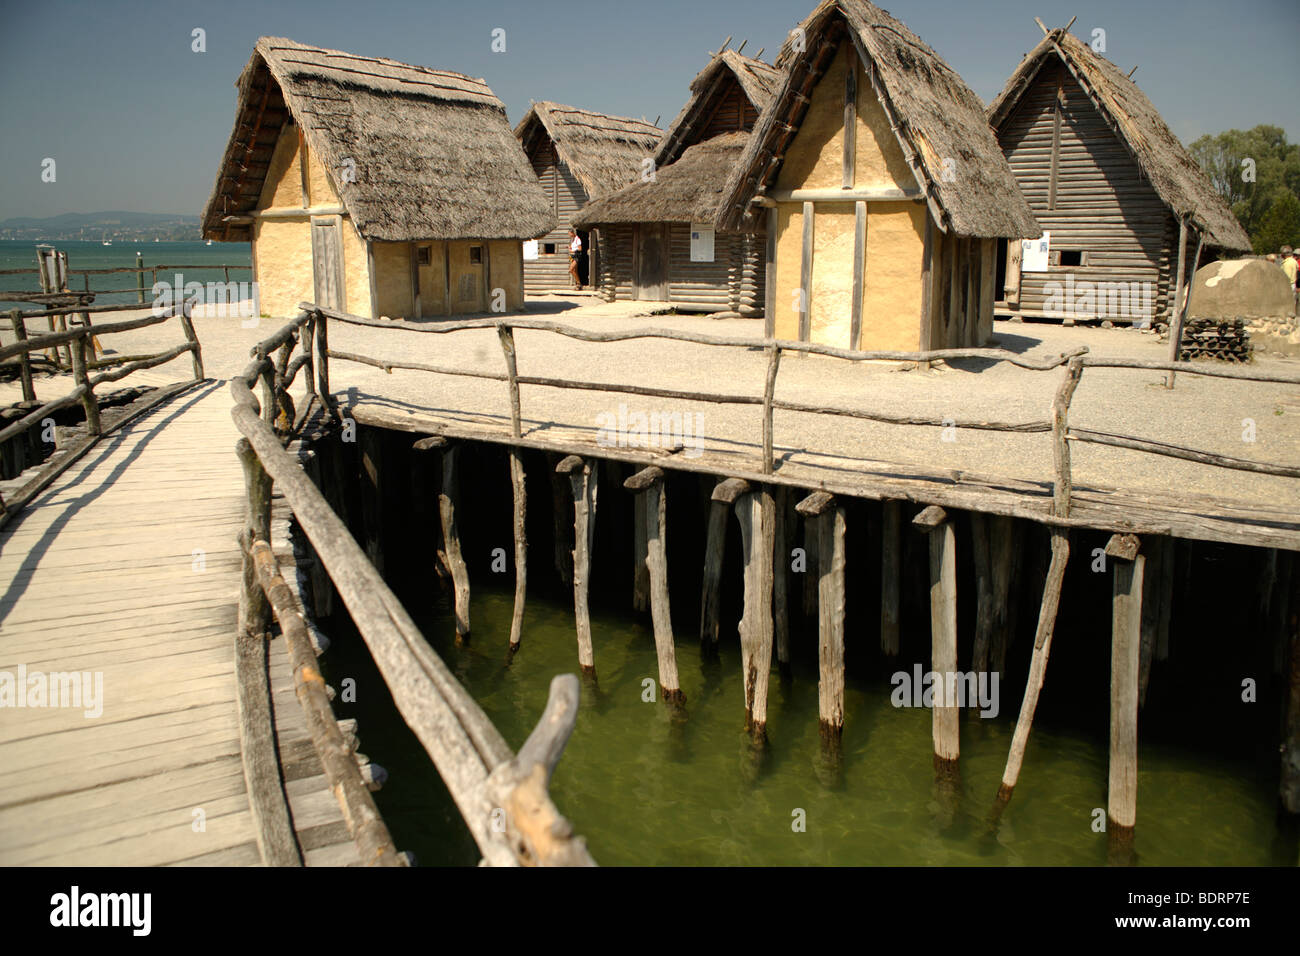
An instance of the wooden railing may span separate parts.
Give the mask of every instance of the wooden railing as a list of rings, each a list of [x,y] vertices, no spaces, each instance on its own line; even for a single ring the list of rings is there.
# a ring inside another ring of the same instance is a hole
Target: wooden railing
[[[328,385],[329,358],[372,366],[385,370],[401,369],[508,382],[514,438],[520,437],[520,385],[536,385],[575,390],[589,390],[712,403],[759,405],[763,411],[761,474],[774,473],[773,418],[775,409],[845,417],[890,424],[941,427],[1010,433],[1051,433],[1054,453],[1053,516],[1069,518],[1073,484],[1070,442],[1102,444],[1231,469],[1289,477],[1300,477],[1300,466],[1239,458],[1177,445],[1069,425],[1070,405],[1085,368],[1157,370],[1254,382],[1300,384],[1300,375],[1215,366],[1206,363],[1166,362],[1092,356],[1084,346],[1038,362],[999,348],[961,348],[911,352],[853,350],[806,342],[707,335],[670,329],[640,328],[615,331],[595,331],[537,319],[469,319],[420,324],[403,324],[365,318],[301,303],[304,315],[313,315],[319,349],[320,400],[333,407]],[[855,362],[878,360],[924,363],[960,359],[981,359],[1035,371],[1065,369],[1053,401],[1048,419],[1022,421],[979,420],[902,415],[776,398],[775,389],[783,352],[829,356]],[[582,381],[518,374],[514,335],[516,329],[540,330],[587,342],[618,342],[649,337],[747,351],[761,346],[767,354],[767,371],[763,395],[691,391],[618,382]],[[397,359],[384,359],[327,348],[327,321],[414,333],[445,334],[472,329],[497,329],[505,360],[505,372],[491,372]]]
[[[137,300],[137,306],[146,302],[149,289],[156,284],[159,272],[188,270],[214,272],[221,271],[225,282],[230,283],[230,270],[242,270],[251,271],[252,265],[223,263],[179,265],[161,264],[149,266],[143,265],[143,257],[137,257],[137,266],[132,266],[90,269],[67,269],[67,276],[80,275],[83,281],[83,289],[51,292],[28,290],[0,290],[0,301],[13,302],[56,302],[68,299],[84,300],[86,296],[113,295],[134,295]],[[102,289],[92,290],[90,286],[91,276],[103,276],[136,273],[137,281],[135,287],[120,289]],[[0,277],[40,275],[39,268],[0,269]],[[147,272],[151,275],[149,285],[145,286],[144,277]]]
[[[201,348],[190,317],[185,308],[91,326],[88,314],[121,311],[122,307],[86,307],[23,312],[16,309],[7,314],[14,341],[0,347],[0,363],[16,360],[24,404],[38,402],[33,371],[33,353],[44,351],[55,357],[48,363],[55,369],[71,369],[74,388],[57,398],[47,401],[0,429],[0,446],[43,424],[51,414],[80,403],[84,412],[86,431],[84,439],[64,456],[58,468],[43,471],[8,500],[0,499],[0,526],[6,523],[63,470],[86,452],[105,432],[96,390],[107,383],[118,381],[138,371],[165,364],[189,352],[193,365],[193,379],[159,390],[126,418],[118,421],[115,428],[179,391],[205,380]],[[157,353],[104,356],[97,353],[96,342],[111,335],[165,323],[174,318],[182,327],[185,343]],[[71,314],[81,315],[83,324],[40,333],[28,331],[27,319],[62,317]]]
[[[333,409],[323,360],[328,354],[324,318],[308,310],[254,347],[248,367],[231,381],[234,420],[243,437],[238,448],[245,470],[249,509],[242,538],[245,556],[238,639],[246,645],[261,639],[274,615],[286,635],[299,634],[290,643],[300,699],[304,698],[318,751],[366,862],[378,865],[402,863],[382,825],[375,826],[351,761],[344,758],[313,659],[302,651],[300,610],[277,596],[276,572],[268,559],[272,487],[278,487],[347,608],[382,675],[401,714],[434,763],[488,865],[593,865],[585,846],[548,797],[547,786],[576,720],[580,686],[574,674],[555,677],[540,723],[517,754],[513,754],[495,726],[443,663],[321,492],[281,442],[303,424],[317,398]],[[297,416],[288,391],[300,372],[306,376],[306,397]],[[260,383],[262,401],[253,394]]]

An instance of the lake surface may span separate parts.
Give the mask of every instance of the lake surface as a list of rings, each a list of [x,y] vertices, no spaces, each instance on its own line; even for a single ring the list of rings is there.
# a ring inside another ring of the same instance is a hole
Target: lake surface
[[[232,265],[251,266],[251,247],[249,243],[236,242],[207,244],[203,241],[175,242],[131,242],[119,240],[106,247],[99,241],[75,240],[62,241],[52,240],[45,244],[68,253],[68,270],[134,267],[140,254],[146,267],[161,265]],[[96,292],[105,291],[109,294],[97,295],[96,302],[114,304],[132,301],[136,293],[136,275],[132,273],[90,276],[90,288]],[[0,240],[0,270],[36,268],[36,243],[29,240]],[[0,275],[0,291],[40,290],[39,278],[34,272],[27,275]],[[209,268],[183,271],[184,281],[210,282],[225,281],[222,269]],[[251,269],[231,270],[231,281],[251,281]],[[0,300],[0,309],[35,308],[32,304]],[[70,290],[80,291],[84,288],[82,275],[71,275],[69,283]],[[173,273],[158,275],[158,281],[174,282]],[[152,277],[145,274],[146,289]]]

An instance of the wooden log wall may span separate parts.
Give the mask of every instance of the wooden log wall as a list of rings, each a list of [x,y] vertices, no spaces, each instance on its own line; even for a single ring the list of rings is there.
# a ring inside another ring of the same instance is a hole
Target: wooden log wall
[[[669,236],[668,294],[670,302],[684,310],[710,312],[736,312],[745,317],[758,317],[764,313],[767,268],[765,232],[756,234],[721,232],[715,234],[713,262],[692,262],[690,256],[690,224],[673,222],[668,226]],[[632,243],[632,227],[623,225],[601,227],[601,274],[598,292],[607,301],[634,299]]]
[[[967,238],[934,230],[931,239],[928,283],[924,278],[923,283],[930,293],[923,297],[929,312],[928,328],[923,321],[923,331],[928,331],[930,349],[984,347],[992,343],[994,304],[997,297],[993,279],[996,269],[996,240]]]
[[[526,295],[536,295],[555,290],[567,290],[572,286],[569,272],[569,230],[573,217],[588,200],[587,193],[565,164],[559,158],[551,141],[546,136],[539,136],[529,158],[556,217],[557,223],[553,231],[538,239],[539,259],[524,261],[524,290]],[[544,251],[548,244],[554,245],[555,251],[549,254]],[[596,277],[589,275],[589,280],[594,286]],[[589,261],[592,250],[588,247]]]
[[[1172,300],[1173,257],[1177,242],[1177,223],[1127,150],[1070,72],[1059,61],[1045,64],[999,130],[999,141],[1027,200],[1044,230],[1050,232],[1052,254],[1064,249],[1084,252],[1085,263],[1077,267],[1050,266],[1048,272],[1022,272],[1018,313],[1040,315],[1047,300],[1046,282],[1064,282],[1068,273],[1077,281],[1152,282],[1155,317],[1167,321]]]

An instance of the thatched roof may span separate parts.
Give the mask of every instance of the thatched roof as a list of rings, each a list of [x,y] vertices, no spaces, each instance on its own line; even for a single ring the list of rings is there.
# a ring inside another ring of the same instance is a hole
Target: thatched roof
[[[550,102],[535,102],[516,128],[515,135],[530,156],[538,136],[546,136],[551,140],[559,157],[591,197],[601,196],[627,185],[638,177],[644,160],[652,156],[662,134],[656,126],[642,120],[604,114]]]
[[[708,116],[730,83],[736,84],[760,115],[768,106],[781,74],[773,67],[761,60],[744,56],[731,49],[714,55],[690,85],[691,96],[665,133],[655,155],[656,166],[663,166],[675,162],[685,149],[698,140],[693,134],[699,121]]]
[[[575,226],[583,229],[606,224],[656,222],[713,223],[717,217],[729,173],[744,150],[750,135],[744,131],[716,136],[688,148],[675,163],[656,169],[656,181],[636,183],[608,196],[588,203],[574,219]]]
[[[786,124],[797,129],[807,108],[806,98],[815,80],[811,73],[825,69],[841,41],[853,43],[875,80],[899,142],[941,228],[969,237],[1035,238],[1042,233],[988,124],[982,103],[954,70],[898,20],[866,0],[824,0],[801,25],[805,51],[795,51],[795,33],[784,44],[776,66],[784,72],[773,101],[752,134],[752,140],[729,180],[723,218],[732,227],[753,223],[750,199],[775,181],[780,165],[768,160],[781,153],[792,135]]]
[[[247,222],[225,223],[226,216],[246,216],[256,207],[274,146],[283,125],[292,119],[304,133],[308,146],[329,172],[346,211],[364,239],[396,241],[424,239],[524,239],[544,234],[555,225],[553,211],[508,124],[504,106],[483,80],[456,73],[303,45],[283,38],[262,37],[238,81],[236,121],[203,216],[203,235],[215,239],[248,240],[252,231]],[[355,182],[342,181],[341,170],[355,165]]]
[[[1160,116],[1151,101],[1124,72],[1079,39],[1059,29],[1051,32],[1026,56],[987,111],[994,127],[1000,130],[1047,59],[1060,59],[1075,76],[1134,158],[1156,192],[1177,217],[1190,216],[1194,225],[1204,230],[1207,245],[1237,251],[1249,251],[1251,247],[1247,234],[1202,170]]]

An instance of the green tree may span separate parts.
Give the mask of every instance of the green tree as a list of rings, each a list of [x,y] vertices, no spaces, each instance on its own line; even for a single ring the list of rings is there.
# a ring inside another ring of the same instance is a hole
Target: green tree
[[[1257,254],[1277,250],[1284,245],[1300,248],[1300,199],[1290,192],[1282,191],[1278,199],[1264,215],[1261,220],[1258,233],[1252,236],[1252,243]]]
[[[1257,253],[1276,251],[1278,245],[1272,241],[1272,234],[1287,232],[1292,202],[1300,201],[1300,144],[1288,144],[1285,131],[1278,126],[1260,125],[1248,130],[1230,130],[1214,135],[1204,135],[1190,144],[1189,151],[1210,179],[1215,188],[1226,200],[1248,234]],[[1266,218],[1270,224],[1270,234],[1267,238],[1263,233]]]

